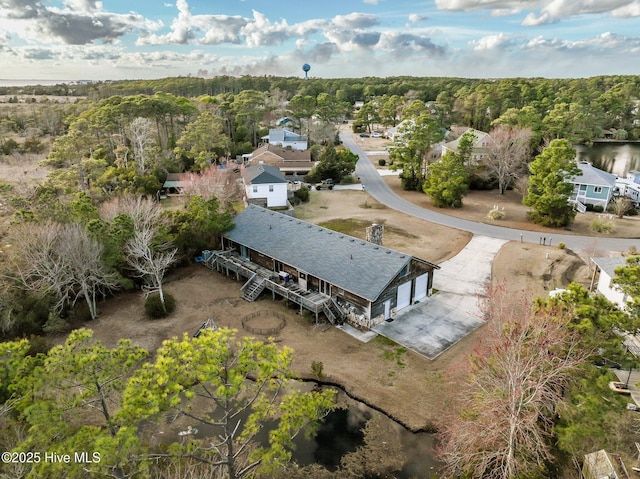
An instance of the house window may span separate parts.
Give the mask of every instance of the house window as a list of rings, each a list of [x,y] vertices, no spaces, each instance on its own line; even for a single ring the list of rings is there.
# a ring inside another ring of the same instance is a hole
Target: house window
[[[257,185],[254,185],[252,188],[253,193],[257,193],[258,192],[258,188]]]
[[[580,185],[580,191],[586,191],[587,187],[587,185]]]
[[[274,187],[273,185],[269,185],[269,192],[273,192],[274,191]]]
[[[600,186],[595,186],[594,189],[594,193],[602,193],[602,187]]]

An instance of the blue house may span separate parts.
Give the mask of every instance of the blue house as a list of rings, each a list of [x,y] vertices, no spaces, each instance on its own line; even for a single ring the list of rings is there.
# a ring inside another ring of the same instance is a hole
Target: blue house
[[[569,200],[581,212],[586,211],[586,205],[600,206],[605,209],[612,197],[615,189],[616,176],[594,167],[590,164],[586,162],[581,162],[577,165],[582,172],[568,181],[574,184],[574,190]]]

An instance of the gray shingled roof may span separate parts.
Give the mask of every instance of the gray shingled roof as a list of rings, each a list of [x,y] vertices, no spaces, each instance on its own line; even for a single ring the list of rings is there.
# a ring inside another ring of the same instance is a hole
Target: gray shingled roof
[[[412,259],[411,255],[393,250],[321,227],[286,215],[256,206],[250,205],[234,218],[235,227],[225,234],[227,238],[337,286],[373,302],[385,288]],[[424,261],[437,269],[439,266]]]
[[[602,170],[597,169],[590,164],[585,162],[579,162],[578,166],[581,171],[581,175],[574,176],[571,180],[572,183],[577,184],[614,187],[616,178],[616,175],[611,174]]]
[[[622,266],[626,266],[626,257],[599,257],[595,258],[591,258],[593,262],[597,265],[600,270],[603,271],[611,277],[615,277],[615,269]]]
[[[244,174],[246,182],[249,184],[259,184],[282,183],[286,183],[287,181],[277,167],[261,164],[253,166],[247,167]]]

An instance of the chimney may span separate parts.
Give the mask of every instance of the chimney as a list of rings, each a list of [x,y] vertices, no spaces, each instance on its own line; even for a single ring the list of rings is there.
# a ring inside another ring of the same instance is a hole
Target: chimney
[[[384,226],[379,224],[374,224],[366,228],[366,240],[370,242],[378,245],[382,245]]]

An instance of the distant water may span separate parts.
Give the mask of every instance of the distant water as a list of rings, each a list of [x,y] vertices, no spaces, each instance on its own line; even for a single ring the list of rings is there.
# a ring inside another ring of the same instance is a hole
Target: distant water
[[[78,82],[71,80],[55,80],[33,79],[0,79],[0,87],[11,87],[34,86],[40,85],[43,86],[50,86],[63,83],[69,84]]]

